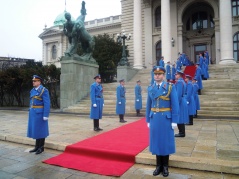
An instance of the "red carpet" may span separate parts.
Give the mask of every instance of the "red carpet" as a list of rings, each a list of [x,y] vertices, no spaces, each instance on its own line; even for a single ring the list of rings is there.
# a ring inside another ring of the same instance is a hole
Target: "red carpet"
[[[193,79],[195,74],[196,68],[195,66],[186,66],[185,70],[184,68],[184,74],[186,75],[190,75]]]
[[[68,146],[66,147],[65,152],[57,156],[44,161],[43,162],[48,164],[62,166],[62,167],[74,169],[86,172],[94,173],[102,175],[120,176],[130,168],[135,162],[135,156],[147,147],[149,143],[149,137],[148,130],[145,118],[143,118],[138,121],[128,124],[110,131],[103,133],[91,138],[82,141]]]

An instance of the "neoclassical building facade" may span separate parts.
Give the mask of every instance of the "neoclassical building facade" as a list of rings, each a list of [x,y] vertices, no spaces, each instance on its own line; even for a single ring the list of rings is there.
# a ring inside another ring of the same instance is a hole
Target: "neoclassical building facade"
[[[127,43],[130,57],[128,58],[132,67],[139,69],[147,67],[150,69],[157,59],[164,55],[165,62],[170,61],[174,63],[178,57],[178,53],[185,52],[193,63],[197,61],[199,53],[207,50],[210,55],[212,64],[222,64],[235,63],[239,61],[239,0],[121,0],[122,15],[114,16],[85,22],[85,27],[91,35],[95,35],[107,33],[116,38],[117,34],[124,30],[126,34],[131,33],[132,37]],[[64,11],[56,19],[53,26],[49,28],[45,28],[43,33],[39,35],[43,43],[43,49],[42,54],[43,64],[49,64],[53,63],[60,67],[59,57],[61,57],[68,46],[67,38],[63,35]]]

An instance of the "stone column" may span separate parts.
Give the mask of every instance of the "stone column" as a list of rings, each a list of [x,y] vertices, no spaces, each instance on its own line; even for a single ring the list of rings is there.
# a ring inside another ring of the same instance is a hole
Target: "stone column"
[[[141,6],[141,0],[134,0],[134,16],[133,33],[134,51],[134,63],[133,67],[137,69],[141,69],[143,68],[142,61],[142,23]]]
[[[152,36],[152,19],[151,10],[152,12],[151,4],[145,4],[144,13],[144,25],[145,33],[144,31],[145,37],[145,66],[150,69],[152,68],[152,64],[156,62],[155,61],[157,60],[153,59],[153,53]]]
[[[181,23],[179,24],[178,25],[178,44],[177,42],[178,48],[178,52],[182,53],[183,51],[183,24]]]
[[[232,33],[232,22],[231,1],[229,0],[220,0],[220,8],[219,6],[220,12],[220,45],[221,59],[219,63],[220,64],[227,64],[236,63],[233,59],[233,43],[232,38],[233,40]]]
[[[165,62],[170,61],[171,61],[171,32],[170,15],[170,1],[168,0],[161,0],[161,30],[162,48],[162,56],[164,56]]]

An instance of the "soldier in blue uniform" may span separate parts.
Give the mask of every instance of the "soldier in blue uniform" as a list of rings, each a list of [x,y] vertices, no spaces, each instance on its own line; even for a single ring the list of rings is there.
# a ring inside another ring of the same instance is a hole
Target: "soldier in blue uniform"
[[[157,66],[153,68],[154,74],[155,83],[148,87],[148,92],[146,110],[146,120],[147,124],[150,129],[150,136],[149,149],[152,154],[156,156],[156,168],[153,174],[154,176],[158,175],[162,172],[163,176],[166,177],[169,175],[168,168],[169,155],[175,152],[175,146],[174,129],[177,125],[178,119],[178,111],[179,109],[177,93],[173,84],[164,81],[165,75],[165,67]]]
[[[185,123],[189,123],[188,110],[187,102],[186,97],[186,83],[184,81],[183,77],[184,73],[183,72],[178,70],[176,73],[176,77],[177,83],[176,81],[175,86],[177,93],[179,105],[179,120],[177,125],[179,130],[179,133],[174,135],[176,136],[174,137],[185,137],[186,133],[185,132]]]
[[[50,111],[50,99],[48,90],[44,87],[42,85],[42,79],[41,77],[37,75],[33,75],[33,79],[32,80],[33,84],[33,88],[30,92],[30,102],[29,115],[28,124],[27,137],[31,138],[36,139],[35,145],[34,149],[29,151],[30,153],[35,152],[35,154],[39,154],[43,152],[44,150],[45,139],[49,134],[48,120]]]
[[[103,118],[102,117],[102,113],[104,104],[103,92],[103,88],[101,84],[101,78],[100,74],[99,74],[94,77],[95,81],[91,86],[90,89],[91,107],[90,115],[90,119],[94,119],[93,120],[94,131],[99,131],[104,130],[99,127],[99,119]]]
[[[162,56],[159,62],[159,66],[165,67],[164,66],[164,57]]]
[[[172,77],[171,78],[173,83],[175,83],[175,77],[176,71],[175,64],[173,64],[172,67]]]
[[[176,70],[181,70],[182,64],[180,60],[180,58],[178,58],[176,62]]]
[[[116,91],[117,102],[116,100],[116,114],[119,115],[119,122],[124,123],[128,121],[124,120],[125,111],[126,101],[125,95],[126,91],[125,86],[124,88],[125,83],[124,79],[119,80],[120,84],[117,88]]]
[[[196,62],[196,69],[194,77],[195,77],[199,88],[198,90],[198,94],[201,95],[201,91],[203,88],[202,80],[201,75],[201,69],[198,62],[197,64]]]
[[[186,75],[185,82],[187,83],[186,98],[188,106],[189,124],[188,122],[189,125],[193,125],[193,115],[195,115],[195,111],[196,111],[194,99],[193,93],[193,89],[192,80],[191,82],[192,77],[190,75]]]
[[[136,85],[135,88],[135,105],[136,115],[139,116],[140,116],[140,111],[142,108],[142,93],[141,95],[142,91],[141,86],[141,82],[142,81],[138,80]]]
[[[193,84],[194,97],[195,105],[196,108],[195,115],[192,117],[197,118],[197,110],[200,110],[200,102],[198,94],[198,90],[199,88],[195,77],[192,82]]]
[[[168,83],[170,81],[172,76],[171,75],[171,70],[170,61],[168,61],[166,67],[166,79]]]
[[[205,77],[205,70],[204,59],[201,52],[200,54],[199,52],[199,63],[201,70],[201,78],[204,79]]]

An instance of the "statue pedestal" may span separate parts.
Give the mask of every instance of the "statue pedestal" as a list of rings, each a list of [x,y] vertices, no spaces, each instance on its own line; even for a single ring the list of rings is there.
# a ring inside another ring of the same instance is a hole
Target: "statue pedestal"
[[[118,66],[117,69],[117,81],[120,81],[118,80],[123,79],[127,82],[131,80],[139,70],[131,68],[132,67],[126,66]]]
[[[84,61],[75,57],[62,57],[61,60],[61,67],[60,88],[60,108],[63,109],[75,104],[88,95],[90,91],[90,86],[94,81],[93,77],[98,74],[98,71],[99,65],[94,62],[88,61]]]

